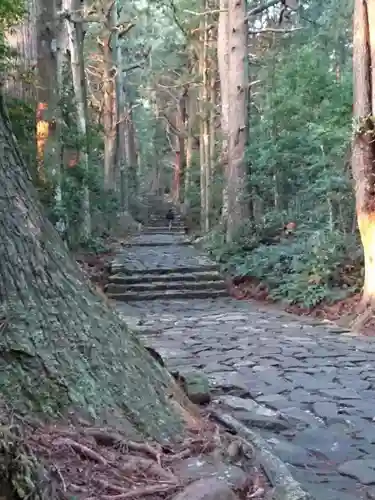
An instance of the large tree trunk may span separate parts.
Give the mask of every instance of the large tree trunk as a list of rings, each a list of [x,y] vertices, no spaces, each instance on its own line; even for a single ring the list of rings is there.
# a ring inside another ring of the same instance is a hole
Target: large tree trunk
[[[173,385],[167,371],[156,363],[110,308],[90,289],[78,267],[69,257],[63,244],[53,227],[43,216],[30,179],[7,119],[2,98],[0,105],[0,211],[2,215],[0,226],[1,254],[0,264],[1,344],[0,368],[1,372],[0,389],[2,397],[19,411],[39,413],[45,418],[68,415],[70,411],[78,410],[102,420],[106,417],[120,426],[130,421],[141,433],[160,439],[171,435],[177,430],[181,430],[181,423],[168,402],[166,390]]]
[[[248,79],[247,75],[248,65],[248,25],[245,21],[247,13],[246,0],[229,0],[229,95],[229,121],[228,125],[229,131],[228,164],[228,209],[227,242],[232,241],[234,235],[240,226],[249,216],[249,202],[247,194],[247,168],[245,155],[247,139],[247,107]]]
[[[352,165],[355,182],[357,219],[364,251],[365,261],[365,276],[363,292],[363,305],[375,306],[375,189],[374,185],[375,173],[375,153],[373,116],[375,112],[375,71],[373,59],[375,52],[375,3],[363,0],[356,0],[354,12],[353,43],[354,104],[353,108],[354,118],[358,126],[354,139],[352,154]]]

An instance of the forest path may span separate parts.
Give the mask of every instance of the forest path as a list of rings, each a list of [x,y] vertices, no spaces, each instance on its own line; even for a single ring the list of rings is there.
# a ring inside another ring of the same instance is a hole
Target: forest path
[[[304,321],[300,318],[275,310],[262,308],[256,303],[236,300],[227,296],[212,298],[185,298],[177,300],[166,295],[159,299],[138,301],[133,296],[131,306],[123,302],[116,302],[120,314],[143,317],[144,342],[158,351],[172,371],[199,370],[209,376],[213,389],[213,402],[262,435],[281,459],[287,463],[293,475],[316,500],[336,500],[375,499],[375,343],[370,339],[350,336],[336,327]],[[177,240],[183,236],[168,234],[169,245],[128,247],[115,261],[115,269],[143,270],[159,268],[187,269],[199,262],[210,265],[206,257],[198,255],[197,251]],[[159,330],[158,334],[152,335],[152,330]]]

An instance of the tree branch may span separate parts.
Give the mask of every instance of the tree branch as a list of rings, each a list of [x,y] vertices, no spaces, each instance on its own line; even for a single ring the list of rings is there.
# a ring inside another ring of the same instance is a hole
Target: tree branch
[[[173,0],[170,0],[170,4],[172,12],[172,16],[175,23],[185,37],[188,37],[188,33],[183,26],[178,17],[177,13],[177,9],[175,4]]]
[[[124,37],[134,26],[135,28],[135,23],[130,22],[126,24],[124,23],[123,23],[112,28],[112,32],[117,31],[118,36],[120,39]]]
[[[271,28],[265,28],[258,30],[250,30],[247,32],[251,35],[266,33],[278,33],[282,34],[285,33],[289,33],[301,30],[303,28],[301,27],[298,27],[294,28],[285,29]]]
[[[261,13],[266,10],[273,6],[277,5],[277,4],[281,3],[282,0],[269,0],[269,1],[250,10],[247,15],[246,20],[247,20],[251,17]]]

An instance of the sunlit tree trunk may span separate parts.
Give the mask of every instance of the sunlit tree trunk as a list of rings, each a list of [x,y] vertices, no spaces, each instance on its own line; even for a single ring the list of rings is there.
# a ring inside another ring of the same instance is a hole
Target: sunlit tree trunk
[[[45,183],[47,179],[46,169],[59,163],[61,157],[60,150],[60,144],[56,139],[54,126],[57,120],[59,98],[58,91],[56,84],[57,74],[57,67],[56,50],[58,33],[59,21],[57,17],[57,12],[62,3],[58,0],[38,0],[37,13],[38,11],[37,24],[37,97],[38,100],[36,122],[37,158],[37,170],[39,181]]]
[[[89,169],[89,154],[88,121],[87,86],[85,74],[84,59],[84,42],[83,21],[77,18],[83,10],[83,0],[71,0],[70,5],[70,10],[73,14],[73,18],[67,23],[71,68],[77,118],[77,126],[80,142],[79,150],[80,148],[79,159],[85,173],[82,183],[82,192],[83,192],[80,218],[81,216],[80,236],[83,241],[87,241],[91,235],[90,193],[87,181]]]
[[[249,200],[247,194],[247,168],[245,155],[248,131],[247,126],[248,63],[248,25],[245,21],[247,13],[247,5],[246,0],[229,0],[229,91],[229,121],[228,125],[229,131],[228,160],[228,209],[227,242],[232,241],[235,233],[243,222],[249,217]]]
[[[375,3],[362,0],[355,0],[353,35],[353,65],[354,87],[354,103],[353,110],[356,127],[352,155],[352,165],[355,182],[357,219],[365,257],[365,277],[363,291],[363,305],[374,307],[375,303],[375,153],[374,132],[375,96],[375,69],[373,65],[373,59],[375,55]]]

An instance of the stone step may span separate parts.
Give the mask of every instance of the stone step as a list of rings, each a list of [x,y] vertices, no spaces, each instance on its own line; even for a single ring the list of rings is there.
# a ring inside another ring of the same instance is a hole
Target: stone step
[[[166,226],[156,226],[154,227],[144,227],[141,229],[141,233],[153,234],[156,233],[179,233],[184,234],[185,230],[184,226],[172,226],[171,230]]]
[[[182,281],[186,282],[190,281],[194,282],[199,281],[219,281],[223,279],[220,273],[216,271],[209,271],[211,272],[201,271],[203,272],[185,273],[179,273],[163,274],[157,273],[143,274],[135,273],[131,275],[119,274],[112,275],[108,278],[110,283],[119,284],[146,283],[163,281],[164,282]]]
[[[157,268],[149,268],[133,270],[129,270],[127,267],[127,264],[123,264],[115,262],[110,265],[110,269],[112,273],[118,273],[122,272],[126,275],[131,276],[135,274],[140,275],[166,275],[175,273],[192,274],[202,272],[220,271],[220,266],[214,263],[208,264],[203,264],[200,266],[180,266],[172,268],[163,267]]]
[[[108,294],[108,298],[114,300],[128,302],[132,301],[161,300],[202,299],[206,299],[229,296],[228,291],[223,289],[219,290],[211,289],[207,289],[203,290],[168,290],[151,292],[147,291],[138,292],[140,291],[115,294]]]
[[[155,247],[174,246],[172,247],[179,246],[187,246],[191,245],[191,241],[181,240],[180,241],[170,242],[151,242],[143,241],[136,242],[138,241],[133,241],[127,242],[122,245],[124,248],[127,247]]]
[[[151,293],[155,291],[163,291],[182,290],[186,291],[203,290],[226,290],[226,284],[224,280],[216,281],[200,281],[196,282],[188,281],[173,281],[167,282],[163,281],[145,282],[147,283],[117,284],[111,283],[106,286],[105,291],[109,296],[113,296],[113,294],[117,294],[140,291],[141,292],[147,291]]]

